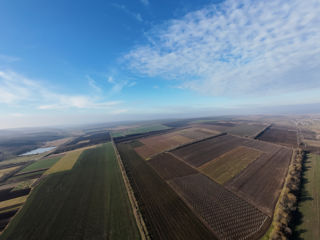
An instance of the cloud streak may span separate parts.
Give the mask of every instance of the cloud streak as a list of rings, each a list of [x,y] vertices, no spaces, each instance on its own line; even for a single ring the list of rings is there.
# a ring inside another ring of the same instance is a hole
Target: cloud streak
[[[147,44],[138,46],[128,53],[124,58],[130,68],[143,75],[179,80],[179,87],[190,89],[212,95],[227,95],[266,94],[272,92],[287,92],[308,89],[320,88],[319,82],[320,68],[320,2],[316,0],[299,1],[271,0],[258,1],[250,0],[228,0],[218,5],[210,5],[203,9],[187,14],[183,18],[172,20],[147,32]]]
[[[128,15],[132,17],[138,21],[141,22],[143,21],[143,19],[140,13],[137,13],[132,11],[128,9],[125,5],[119,4],[114,3],[113,6],[121,10],[127,14]]]
[[[71,108],[78,109],[111,109],[121,103],[121,101],[105,101],[103,97],[97,94],[91,95],[71,95],[59,93],[50,90],[48,86],[44,86],[38,82],[25,77],[12,71],[0,71],[0,104],[4,104],[12,106],[27,106],[42,110],[57,109],[67,109]],[[91,82],[91,85],[97,92],[102,90],[95,85],[95,82]],[[91,80],[94,81],[89,77],[89,85]]]

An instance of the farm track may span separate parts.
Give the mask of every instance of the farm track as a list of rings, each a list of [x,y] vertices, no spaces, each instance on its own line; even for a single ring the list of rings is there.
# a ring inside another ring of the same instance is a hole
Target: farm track
[[[136,223],[139,230],[140,234],[142,240],[146,240],[150,239],[146,226],[140,211],[138,203],[134,195],[134,193],[132,189],[127,175],[121,159],[120,155],[116,146],[112,138],[112,144],[115,151],[116,156],[119,167],[120,168],[124,183],[127,191],[128,197],[130,202],[134,217],[135,217]]]
[[[118,144],[117,146],[129,179],[147,226],[151,239],[169,239],[198,240],[217,239],[214,235],[198,218],[179,196],[175,192],[155,171],[148,163],[144,160],[127,144]]]

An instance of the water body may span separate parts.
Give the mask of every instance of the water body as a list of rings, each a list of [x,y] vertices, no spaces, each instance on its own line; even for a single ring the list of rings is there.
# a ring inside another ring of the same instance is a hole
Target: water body
[[[57,147],[41,147],[43,148],[38,148],[25,153],[18,156],[25,156],[29,155],[40,154],[51,150]]]

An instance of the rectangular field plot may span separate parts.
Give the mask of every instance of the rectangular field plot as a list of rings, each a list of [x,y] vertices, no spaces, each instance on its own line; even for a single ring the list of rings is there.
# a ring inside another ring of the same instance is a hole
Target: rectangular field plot
[[[153,158],[149,161],[148,162],[156,171],[163,179],[168,180],[177,177],[185,176],[188,175],[198,173],[197,171],[183,162],[179,160],[171,154],[169,153],[161,153]]]
[[[181,158],[193,166],[198,167],[208,162],[224,153],[229,151],[236,147],[237,147],[251,141],[250,139],[239,138],[229,135],[224,135],[212,138],[207,140],[184,146],[180,148],[173,150],[172,153],[178,157]]]
[[[256,239],[261,236],[268,226],[269,224],[270,218],[248,203],[227,190],[225,188],[206,177],[201,174],[196,174],[173,179],[170,183],[173,187],[184,199],[205,221],[212,229],[219,239]]]
[[[117,146],[128,176],[140,209],[147,227],[151,239],[162,240],[162,239],[171,240],[181,239],[186,240],[201,240],[216,239],[212,232],[208,229],[174,191],[155,171],[148,163],[144,160],[127,144],[118,144]]]
[[[143,145],[135,148],[136,152],[142,157],[146,159],[152,156],[164,151],[195,140],[204,138],[218,134],[218,131],[207,130],[199,128],[189,128],[181,130],[175,131],[169,133],[153,136],[148,137],[139,139],[139,140]]]
[[[205,164],[200,167],[199,170],[212,179],[221,184],[223,184],[235,176],[244,169],[252,162],[258,158],[263,152],[250,148],[241,146],[236,148]]]
[[[259,140],[275,143],[290,147],[297,147],[297,131],[293,129],[289,129],[281,127],[270,127],[259,136],[258,137]]]
[[[225,184],[227,188],[256,206],[258,208],[266,214],[271,217],[277,200],[282,188],[287,171],[292,155],[292,150],[283,147],[276,149],[278,150],[271,154],[263,154],[239,174]]]
[[[2,240],[9,239],[19,240],[40,239],[52,240],[65,239],[73,240],[84,239],[108,239],[112,240],[125,239],[141,239],[137,228],[119,166],[111,142],[96,148],[85,150],[81,155],[71,170],[48,175],[32,192],[24,206],[11,221],[8,227],[1,236]]]

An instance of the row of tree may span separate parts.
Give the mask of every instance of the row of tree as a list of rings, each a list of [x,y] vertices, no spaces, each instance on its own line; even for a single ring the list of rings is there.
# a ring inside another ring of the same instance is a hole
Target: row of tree
[[[302,173],[303,163],[305,153],[302,149],[298,149],[293,160],[290,165],[288,174],[286,179],[284,188],[278,202],[277,208],[274,217],[273,225],[273,229],[271,233],[270,238],[274,240],[277,239],[288,239],[292,233],[292,229],[290,227],[291,222],[293,213],[296,211],[297,205],[297,197],[299,193]]]

